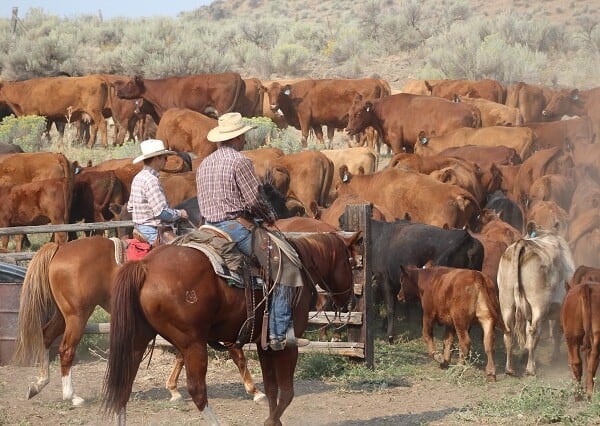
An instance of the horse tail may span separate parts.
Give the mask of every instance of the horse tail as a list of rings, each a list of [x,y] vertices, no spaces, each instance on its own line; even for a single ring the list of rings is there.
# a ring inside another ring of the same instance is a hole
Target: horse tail
[[[17,365],[27,365],[39,363],[44,359],[46,351],[43,336],[43,325],[56,310],[56,305],[50,288],[49,275],[49,265],[59,247],[58,243],[50,242],[41,247],[32,259],[28,267],[22,287],[20,298],[20,306],[18,318],[18,332],[16,340],[16,348],[12,361]]]
[[[521,266],[522,258],[526,248],[526,244],[525,240],[519,240],[516,244],[513,269],[516,272],[517,286],[515,293],[515,305],[516,309],[515,316],[515,331],[518,343],[521,348],[525,347],[526,339],[526,334],[525,330],[526,326],[526,320],[525,316],[526,308],[525,304],[526,300],[524,294],[522,276],[522,268]]]
[[[136,361],[135,346],[136,333],[141,321],[145,321],[139,301],[140,291],[146,278],[146,269],[144,263],[137,261],[130,261],[120,268],[115,278],[112,296],[108,364],[104,384],[103,408],[111,414],[118,414],[126,406],[138,368]]]
[[[590,350],[592,346],[592,312],[591,297],[590,293],[591,291],[590,287],[587,283],[582,285],[581,309],[583,329],[584,329],[584,335],[582,341],[582,350]]]

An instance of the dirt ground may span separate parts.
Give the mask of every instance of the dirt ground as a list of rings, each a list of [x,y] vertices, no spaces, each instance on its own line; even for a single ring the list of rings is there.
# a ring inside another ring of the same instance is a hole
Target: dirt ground
[[[486,397],[516,392],[523,387],[526,380],[536,380],[540,378],[510,378],[501,373],[503,369],[500,363],[497,383],[458,385],[451,380],[439,380],[439,374],[426,375],[416,378],[409,378],[399,386],[382,385],[376,391],[343,391],[336,385],[319,380],[295,380],[296,396],[282,418],[284,425],[413,425],[417,424],[444,425],[463,424],[457,414],[466,407]],[[115,422],[100,410],[103,379],[107,362],[98,360],[82,361],[73,368],[75,392],[86,400],[85,406],[73,408],[70,403],[62,401],[60,374],[57,362],[51,364],[50,382],[42,392],[30,401],[25,399],[27,386],[36,377],[37,369],[33,368],[6,366],[0,367],[0,425],[103,425]],[[149,368],[143,363],[138,373],[127,409],[128,425],[182,425],[206,424],[185,390],[185,373],[180,377],[180,388],[185,400],[177,405],[170,402],[164,384],[174,358],[172,354],[157,348]],[[267,406],[254,403],[245,393],[235,366],[225,353],[211,360],[207,377],[209,404],[224,425],[261,425],[267,416]],[[568,379],[569,375],[565,362],[558,368],[542,368],[546,379],[557,381]],[[257,359],[249,359],[249,365],[258,385],[262,390],[262,380]],[[431,362],[431,371],[438,368]]]

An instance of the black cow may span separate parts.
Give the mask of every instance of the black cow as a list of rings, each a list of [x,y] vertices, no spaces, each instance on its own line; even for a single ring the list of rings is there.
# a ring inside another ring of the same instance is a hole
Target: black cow
[[[523,214],[519,205],[507,197],[501,190],[497,190],[488,196],[487,202],[485,208],[493,210],[498,213],[499,217],[504,221],[512,226],[519,231],[523,231]]]
[[[387,334],[389,343],[393,343],[394,335],[394,323],[397,295],[400,289],[400,266],[414,265],[420,267],[431,261],[435,265],[478,270],[482,268],[484,253],[483,245],[465,230],[461,229],[444,229],[436,226],[401,220],[394,222],[384,222],[371,220],[371,247],[372,273],[380,288],[386,305],[387,315]],[[344,221],[345,216],[340,220]]]

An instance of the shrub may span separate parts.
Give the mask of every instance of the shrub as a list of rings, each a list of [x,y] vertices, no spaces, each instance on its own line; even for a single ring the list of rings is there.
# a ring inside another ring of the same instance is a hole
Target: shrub
[[[43,145],[42,136],[46,128],[46,121],[45,117],[35,116],[26,116],[17,118],[13,115],[9,115],[3,119],[0,125],[0,142],[5,143],[13,143],[20,146],[25,152],[35,152],[41,150]]]
[[[296,44],[280,44],[275,47],[272,54],[274,67],[276,71],[282,74],[296,76],[306,72],[305,66],[310,56],[308,50],[303,46]]]

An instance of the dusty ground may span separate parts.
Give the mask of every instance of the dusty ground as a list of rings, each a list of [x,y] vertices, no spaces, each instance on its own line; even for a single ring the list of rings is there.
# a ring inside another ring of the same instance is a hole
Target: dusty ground
[[[457,414],[467,406],[491,395],[498,396],[517,392],[529,381],[541,378],[511,378],[503,375],[502,360],[498,366],[498,382],[493,384],[469,382],[457,386],[457,381],[441,379],[436,365],[425,366],[432,374],[409,378],[398,386],[382,386],[376,391],[344,391],[334,384],[318,380],[296,380],[296,396],[282,418],[284,425],[366,425],[463,424]],[[73,409],[70,404],[61,400],[61,387],[57,362],[51,365],[51,381],[41,394],[30,400],[25,400],[25,393],[29,382],[33,380],[37,372],[35,368],[0,367],[0,425],[98,425],[111,424],[111,419],[99,410],[106,361],[98,359],[79,363],[74,369],[75,389],[78,395],[86,399],[86,406]],[[171,354],[157,350],[149,368],[143,364],[134,384],[133,394],[128,405],[128,425],[172,425],[205,424],[184,388],[184,373],[180,381],[180,389],[184,395],[184,401],[177,405],[170,403],[164,386],[173,358]],[[263,423],[268,411],[266,406],[256,404],[245,394],[235,367],[226,354],[211,360],[207,379],[210,405],[225,425],[258,425]],[[569,378],[565,363],[561,363],[557,368],[541,367],[543,378],[558,382]],[[262,380],[257,360],[249,359],[249,365],[258,385],[262,388]]]

